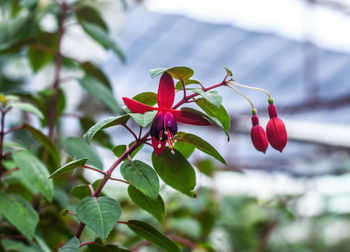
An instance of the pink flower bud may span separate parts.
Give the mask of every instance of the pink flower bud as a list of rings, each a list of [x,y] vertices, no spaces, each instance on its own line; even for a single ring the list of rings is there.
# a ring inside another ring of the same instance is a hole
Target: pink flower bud
[[[264,129],[259,125],[259,121],[258,116],[254,115],[252,117],[252,126],[253,124],[251,131],[251,139],[254,146],[257,150],[262,152],[265,153],[268,147],[268,141],[266,133]]]
[[[287,143],[287,132],[285,126],[283,122],[277,115],[277,110],[274,104],[270,104],[268,107],[268,111],[269,113],[270,119],[267,125],[266,130],[268,140],[272,147],[282,152]]]

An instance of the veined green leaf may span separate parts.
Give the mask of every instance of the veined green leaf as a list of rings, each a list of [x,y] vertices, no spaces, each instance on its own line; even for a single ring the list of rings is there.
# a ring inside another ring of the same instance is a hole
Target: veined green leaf
[[[22,233],[31,240],[33,238],[36,227],[39,221],[39,216],[30,204],[25,199],[18,195],[14,194],[7,194],[0,191],[0,214],[2,215]]]
[[[129,113],[129,114],[136,122],[137,123],[142,127],[146,127],[147,126],[152,122],[156,115],[158,111],[154,110],[155,111],[150,111],[143,113],[145,114],[135,113]]]
[[[76,210],[76,213],[79,220],[84,223],[89,227],[104,241],[108,236],[111,231],[119,218],[121,213],[121,208],[118,202],[110,198],[105,197],[94,198],[90,196],[82,199]]]
[[[159,194],[156,200],[151,199],[151,198],[144,194],[134,187],[130,185],[128,188],[128,192],[129,196],[134,203],[141,208],[145,210],[155,217],[159,222],[162,222],[164,218],[165,212],[164,202],[163,201],[160,195]]]
[[[58,250],[58,252],[77,252],[79,251],[80,243],[79,239],[78,238],[74,236],[74,237],[69,240],[65,245]]]
[[[140,102],[145,104],[151,106],[155,105],[157,102],[157,94],[152,92],[144,92],[137,95],[132,98],[133,99]]]
[[[13,157],[14,161],[21,171],[27,178],[31,183],[33,187],[37,188],[37,190],[43,194],[47,200],[51,201],[53,197],[53,191],[54,189],[52,181],[47,181],[48,176],[49,178],[49,173],[47,169],[43,163],[35,156],[31,152],[24,150],[13,152]]]
[[[65,173],[67,173],[73,170],[86,164],[86,163],[88,159],[86,157],[85,159],[81,159],[72,161],[62,166],[53,173],[50,175],[48,179],[56,177]]]
[[[97,79],[94,77],[90,75],[86,75],[84,78],[79,80],[80,85],[91,95],[96,98],[100,101],[102,102],[116,114],[120,114],[121,110],[119,103],[116,101],[110,89],[109,89]]]
[[[163,249],[168,252],[180,252],[180,250],[178,246],[171,240],[152,226],[146,223],[140,221],[134,220],[129,220],[127,224],[128,226],[133,232],[154,244],[155,245]]]
[[[202,91],[204,90],[197,89],[193,89],[194,92],[199,94],[210,103],[214,105],[219,108],[220,107],[222,102],[222,98],[218,93],[218,92],[214,90],[210,90],[206,92]]]
[[[178,66],[178,67],[165,68],[161,68],[151,69],[150,72],[152,78],[153,78],[165,72],[167,72],[171,74],[173,78],[185,81],[189,79],[193,76],[194,72],[191,68],[186,67],[182,66]]]
[[[159,191],[159,180],[157,175],[151,166],[139,160],[136,160],[131,162],[129,161],[124,162],[121,166],[121,171],[120,169],[122,175],[129,183],[148,196],[155,201],[158,197]]]
[[[40,120],[41,119],[44,117],[41,111],[31,104],[29,103],[19,102],[18,102],[11,103],[10,107],[21,109],[19,110],[25,111],[37,116]]]
[[[94,147],[89,145],[83,140],[79,138],[73,137],[69,137],[69,138],[61,140],[60,143],[64,150],[73,157],[77,159],[83,159],[87,158],[88,159],[87,164],[89,164],[101,170],[103,170],[103,165]]]
[[[186,133],[182,132],[178,132],[177,134],[177,138],[181,139],[181,140],[189,143],[196,147],[198,149],[205,153],[210,155],[218,160],[224,164],[226,164],[226,163],[223,157],[218,153],[214,147],[207,142],[201,138],[193,134]]]
[[[93,137],[101,130],[114,126],[124,124],[129,120],[130,116],[128,115],[120,115],[122,116],[113,117],[109,117],[104,119],[97,123],[88,130],[84,135],[84,137],[87,143],[90,144]]]
[[[189,162],[183,156],[179,151],[175,150],[175,154],[171,154],[170,150],[166,147],[158,156],[153,151],[152,158],[153,166],[163,181],[170,186],[179,191],[189,196],[193,197],[195,194],[193,190],[196,184],[196,179],[195,172],[193,168]]]

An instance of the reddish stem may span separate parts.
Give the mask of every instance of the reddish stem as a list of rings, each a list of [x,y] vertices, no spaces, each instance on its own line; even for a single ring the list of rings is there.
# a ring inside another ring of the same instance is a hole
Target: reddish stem
[[[95,244],[95,241],[87,241],[89,242],[84,242],[80,244],[80,247],[87,245]]]
[[[133,130],[129,128],[126,124],[122,124],[123,127],[125,128],[134,136],[135,140],[138,140],[138,138]]]
[[[131,184],[130,183],[126,181],[121,179],[113,178],[112,177],[109,179],[116,181],[122,182],[127,184]]]
[[[76,213],[74,213],[69,211],[66,213],[74,216],[76,216]]]
[[[82,167],[87,169],[95,171],[101,174],[106,175],[106,173],[100,170],[93,167],[87,166],[88,165],[83,165]]]
[[[182,237],[172,236],[170,234],[169,238],[174,241],[182,244],[186,246],[192,250],[194,250],[198,248],[198,245],[195,243],[189,240]]]
[[[4,131],[4,135],[6,135],[12,132],[17,130],[25,128],[24,127],[23,123],[22,125],[20,125],[13,127],[9,129],[5,132]]]
[[[128,222],[124,221],[117,221],[118,224],[126,224],[127,226]]]
[[[4,136],[5,132],[4,134],[5,117],[5,113],[2,109],[1,111],[1,115],[0,130],[0,171],[2,168],[3,150],[3,146]]]
[[[56,112],[56,108],[58,95],[58,91],[60,82],[60,73],[62,65],[62,58],[63,58],[61,50],[62,40],[65,31],[64,27],[64,23],[65,21],[68,8],[67,4],[65,0],[63,0],[61,4],[61,16],[58,33],[58,41],[56,57],[55,72],[53,86],[54,93],[51,97],[50,105],[48,115],[48,135],[51,139],[53,136],[54,128]]]
[[[183,98],[176,104],[172,107],[172,109],[176,109],[177,108],[181,105],[185,103],[196,96],[200,94],[194,93],[193,94],[186,96]],[[204,88],[203,91],[206,92],[212,89],[218,88],[218,87],[227,85],[227,82],[229,82],[225,80],[215,85],[211,86],[207,88]]]

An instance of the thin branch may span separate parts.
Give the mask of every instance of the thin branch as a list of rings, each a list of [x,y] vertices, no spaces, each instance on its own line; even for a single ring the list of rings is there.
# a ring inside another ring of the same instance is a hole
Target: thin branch
[[[194,250],[198,248],[198,245],[195,243],[185,238],[181,237],[173,236],[172,235],[168,236],[170,239],[174,241],[182,244],[186,246],[192,250]]]
[[[140,125],[138,140],[139,139],[141,138],[142,130],[143,129]]]
[[[2,161],[4,156],[3,153],[3,145],[5,133],[5,119],[6,111],[2,110],[0,110],[1,119],[0,124],[0,172],[2,169]]]
[[[69,214],[75,216],[76,216],[76,213],[68,211],[67,214]]]
[[[176,109],[177,108],[181,105],[185,103],[189,100],[199,95],[200,94],[194,93],[192,94],[187,96],[183,98],[176,104],[172,107],[172,109]],[[204,88],[203,91],[206,92],[212,89],[218,88],[218,87],[227,85],[228,81],[223,81],[219,83],[214,85],[207,88]]]
[[[127,124],[122,124],[122,126],[128,130],[134,137],[136,141],[139,140],[133,130],[126,125]]]
[[[127,226],[128,222],[124,221],[117,221],[117,224],[126,224]]]
[[[130,183],[126,181],[121,179],[113,178],[112,177],[109,179],[116,181],[122,182],[127,184],[131,184]]]
[[[58,92],[60,81],[60,75],[62,64],[62,62],[63,56],[61,51],[62,39],[65,31],[64,26],[65,21],[68,8],[68,6],[65,0],[63,0],[61,4],[61,17],[58,32],[58,42],[56,56],[55,73],[53,85],[54,92],[52,96],[51,97],[50,105],[48,117],[48,135],[51,139],[53,136],[54,128],[56,112],[56,108],[58,96]]]
[[[84,242],[80,244],[80,247],[84,247],[82,246],[88,245],[95,244],[95,241],[87,241],[89,242]]]
[[[24,127],[24,125],[23,124],[16,126],[9,129],[3,134],[6,135],[12,132],[17,130],[25,128]]]
[[[183,98],[187,97],[186,96],[186,89],[184,81],[182,79],[180,80],[183,88]]]
[[[96,168],[85,165],[81,166],[86,169],[92,170],[101,174],[106,175],[106,173]]]
[[[13,168],[4,172],[0,175],[0,179],[2,179],[2,177],[14,172],[20,170],[18,169],[20,168],[16,167],[14,168]]]
[[[278,223],[277,219],[276,219],[272,221],[271,222],[268,227],[266,231],[262,234],[259,240],[258,247],[257,245],[256,252],[261,252],[265,251],[266,246],[269,239],[272,233],[275,229],[276,228]]]

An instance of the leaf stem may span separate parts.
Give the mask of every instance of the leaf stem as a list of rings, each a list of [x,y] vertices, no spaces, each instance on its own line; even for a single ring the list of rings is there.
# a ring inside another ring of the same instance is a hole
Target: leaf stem
[[[117,224],[124,224],[128,225],[128,222],[126,221],[117,221]]]
[[[86,245],[96,244],[95,243],[95,241],[90,241],[86,242],[80,243],[80,247],[82,247]]]
[[[83,165],[82,167],[87,169],[95,171],[101,174],[106,175],[106,173],[100,170],[93,167],[87,166],[88,165]]]
[[[188,101],[189,100],[195,97],[200,94],[194,93],[192,94],[187,96],[183,98],[176,104],[172,107],[172,109],[176,109],[177,108]],[[223,81],[219,83],[211,86],[207,88],[204,88],[203,91],[206,92],[212,89],[219,88],[217,87],[228,85],[226,84],[230,81]]]
[[[271,96],[268,91],[267,91],[264,89],[250,86],[241,84],[231,81],[229,83],[233,85],[245,88],[254,90],[258,91],[263,92],[270,98],[271,98]]]
[[[252,108],[252,110],[255,110],[254,104],[252,102],[247,96],[237,89],[231,86],[228,85],[226,86],[232,89],[246,99],[250,104]]]
[[[5,120],[6,110],[2,110],[1,108],[0,116],[1,114],[0,129],[0,171],[1,171],[3,167],[2,166],[2,161],[4,156],[3,153],[3,146],[5,131]]]
[[[183,88],[183,96],[185,99],[186,95],[186,89],[184,81],[182,79],[180,80]]]
[[[15,126],[9,129],[5,132],[4,131],[4,135],[6,135],[12,132],[17,130],[25,128],[24,127],[24,126],[22,123],[21,125]]]
[[[122,182],[127,184],[131,184],[130,183],[126,181],[121,179],[113,178],[112,177],[109,179],[116,181]]]
[[[62,65],[62,61],[63,57],[61,49],[62,49],[62,39],[64,35],[65,30],[64,25],[68,8],[68,6],[65,0],[62,0],[61,7],[61,15],[60,22],[58,30],[58,42],[56,55],[55,72],[53,86],[54,93],[51,97],[50,105],[48,115],[48,135],[51,139],[53,137],[55,121],[56,112],[56,108],[58,96],[58,92],[60,81],[60,73]]]
[[[135,133],[132,129],[125,124],[123,124],[121,125],[125,128],[134,136],[135,140],[138,140],[139,138],[138,139]]]

